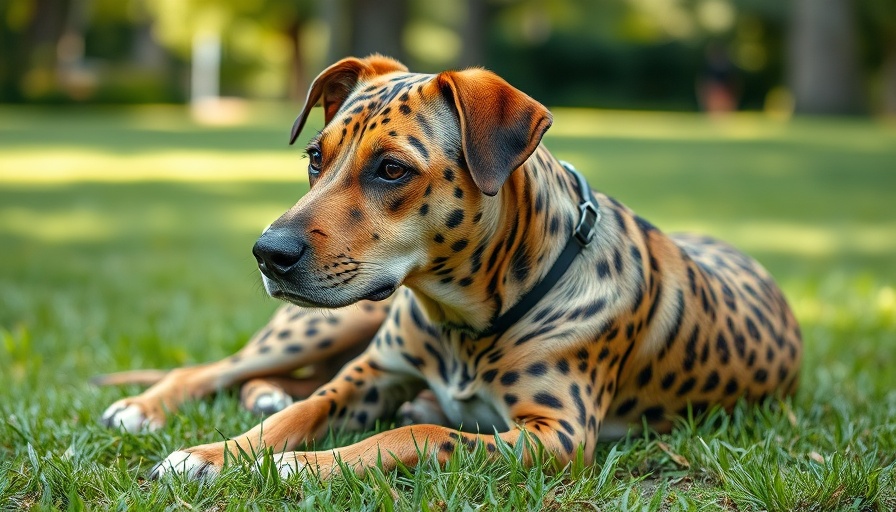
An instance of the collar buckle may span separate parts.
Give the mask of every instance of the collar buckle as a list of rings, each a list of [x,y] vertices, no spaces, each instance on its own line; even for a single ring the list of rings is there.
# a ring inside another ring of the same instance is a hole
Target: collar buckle
[[[593,199],[589,185],[583,176],[577,171],[573,165],[568,162],[560,160],[560,164],[575,177],[581,198],[578,208],[580,213],[578,222],[573,231],[573,235],[582,248],[587,247],[593,239],[595,235],[595,227],[600,220],[601,216],[598,206]]]
[[[600,213],[596,206],[589,200],[585,200],[578,205],[580,213],[580,217],[573,233],[578,243],[583,247],[587,247],[593,239],[595,235],[595,227],[600,219]]]

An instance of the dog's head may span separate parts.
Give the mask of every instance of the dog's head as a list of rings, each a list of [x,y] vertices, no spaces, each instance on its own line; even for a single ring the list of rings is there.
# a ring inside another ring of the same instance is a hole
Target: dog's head
[[[495,216],[483,205],[498,193],[510,174],[532,154],[552,120],[547,109],[491,72],[477,69],[429,75],[408,73],[403,65],[385,57],[373,56],[363,59],[347,58],[329,67],[315,79],[290,135],[290,144],[296,140],[313,106],[323,103],[325,126],[307,145],[310,191],[265,231],[253,248],[269,294],[305,306],[340,307],[363,299],[382,300],[410,277],[421,272],[438,273],[439,257],[443,265],[450,258],[465,258],[482,240],[476,240],[485,216]]]

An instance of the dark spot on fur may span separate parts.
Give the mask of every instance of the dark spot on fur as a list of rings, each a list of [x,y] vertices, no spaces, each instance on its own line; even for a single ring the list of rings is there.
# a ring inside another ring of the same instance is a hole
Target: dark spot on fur
[[[543,362],[538,362],[531,365],[526,369],[526,373],[533,376],[542,376],[547,373],[547,365]]]
[[[533,397],[536,403],[542,405],[552,408],[557,409],[562,409],[563,405],[561,401],[554,395],[550,393],[542,391],[535,394]]]
[[[692,391],[696,383],[696,379],[694,377],[690,377],[681,384],[676,392],[678,396],[683,396],[687,394]]]
[[[631,397],[620,404],[616,411],[616,415],[620,416],[624,416],[630,412],[637,404],[637,397]]]
[[[718,372],[712,371],[707,377],[705,382],[701,390],[703,392],[708,392],[712,391],[718,387],[720,380]]]
[[[727,383],[725,387],[725,393],[728,395],[732,395],[738,391],[739,387],[736,378],[732,377]]]
[[[661,383],[662,389],[667,390],[671,388],[674,383],[676,379],[676,374],[673,372],[669,372],[662,378]]]
[[[463,222],[464,218],[464,213],[463,209],[454,209],[449,215],[445,223],[448,228],[455,228]]]
[[[408,140],[415,149],[420,153],[424,160],[429,160],[429,152],[425,145],[416,137],[412,135],[408,135]]]
[[[365,395],[363,399],[365,403],[379,403],[379,393],[377,387],[371,387],[369,391]]]
[[[767,370],[759,368],[754,374],[753,379],[758,383],[764,383],[767,381],[768,375]]]
[[[557,362],[556,366],[558,371],[564,375],[568,374],[569,370],[570,370],[568,361],[566,359],[562,359]]]
[[[639,387],[645,387],[650,381],[652,377],[652,365],[649,364],[642,369],[642,371],[638,375],[638,383]]]
[[[519,377],[518,372],[514,371],[508,371],[502,375],[500,380],[501,384],[505,386],[509,386],[514,384],[518,381]]]
[[[730,359],[730,351],[727,340],[722,333],[719,333],[716,340],[716,349],[718,353],[721,364],[727,364]]]
[[[571,454],[574,449],[574,446],[571,440],[567,435],[560,431],[557,431],[558,438],[567,454]]]
[[[457,241],[451,245],[451,249],[455,252],[457,252],[461,251],[465,248],[466,248],[468,244],[468,240],[466,239],[462,239]]]

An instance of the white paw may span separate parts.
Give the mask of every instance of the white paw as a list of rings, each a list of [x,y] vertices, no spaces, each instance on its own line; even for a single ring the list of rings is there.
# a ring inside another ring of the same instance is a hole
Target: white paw
[[[194,478],[201,478],[208,475],[214,475],[218,473],[218,469],[211,463],[203,459],[194,453],[183,451],[175,451],[168,456],[154,467],[150,473],[150,478],[155,479],[159,479],[170,474],[179,474]]]
[[[136,433],[144,431],[153,431],[163,427],[164,420],[154,419],[149,417],[144,413],[142,408],[136,404],[127,403],[124,399],[114,403],[106,409],[101,418],[102,423],[108,427],[115,428],[123,428],[126,432]]]
[[[253,405],[253,411],[257,413],[268,414],[272,414],[281,411],[294,402],[291,397],[285,393],[271,391],[273,392],[266,393],[258,397]]]
[[[300,473],[306,465],[304,462],[299,462],[293,453],[276,453],[271,456],[270,461],[274,466],[282,479],[286,479],[293,475]],[[253,467],[254,471],[261,473],[263,466],[266,462],[264,457],[259,457]]]
[[[411,402],[406,402],[401,405],[397,412],[398,422],[400,426],[404,426],[418,424],[427,424],[446,425],[450,422],[445,415],[440,405],[434,401],[419,397]]]

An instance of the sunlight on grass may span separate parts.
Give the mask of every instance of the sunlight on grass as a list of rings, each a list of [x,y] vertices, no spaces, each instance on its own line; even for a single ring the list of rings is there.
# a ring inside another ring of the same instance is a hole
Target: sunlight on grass
[[[98,209],[76,208],[66,211],[48,211],[18,207],[0,207],[0,232],[27,240],[50,244],[64,244],[76,242],[107,242],[120,239],[135,227],[137,219],[123,216],[111,216]],[[256,204],[234,204],[221,213],[217,220],[232,233],[260,233],[264,226],[283,213],[284,205],[268,203]],[[185,219],[174,210],[151,206],[133,214],[139,218],[140,229],[155,233],[173,233],[184,228]]]
[[[548,133],[555,137],[600,137],[675,140],[704,140],[710,138],[751,139],[768,138],[785,133],[787,123],[776,122],[758,114],[738,114],[716,119],[705,118],[689,113],[621,111],[567,108],[556,108],[551,110],[554,115],[554,122]]]
[[[133,181],[162,180],[179,182],[184,181],[249,181],[264,180],[307,181],[304,165],[296,152],[242,152],[236,155],[212,151],[195,150],[185,151],[153,151],[148,153],[123,155],[106,152],[67,147],[56,147],[51,150],[36,152],[32,150],[7,150],[0,154],[0,183],[62,183],[82,181],[128,182]]]
[[[829,145],[870,152],[891,152],[896,141],[896,125],[883,122],[849,121],[819,118],[809,120],[799,119],[788,121],[777,120],[760,113],[734,113],[717,119],[690,113],[625,111],[567,108],[553,108],[554,122],[548,133],[549,137],[615,138],[694,141],[709,140],[785,140],[813,145]]]
[[[737,223],[689,223],[688,231],[703,233],[723,233],[726,241],[749,253],[755,251],[770,252],[800,256],[822,256],[848,252],[853,253],[875,255],[896,254],[896,223],[854,226],[846,228],[779,222],[745,220]]]
[[[97,211],[88,211],[80,210],[54,213],[22,208],[1,208],[0,213],[0,230],[6,233],[45,242],[57,242],[88,241],[97,242],[111,239],[122,227],[120,222]]]

